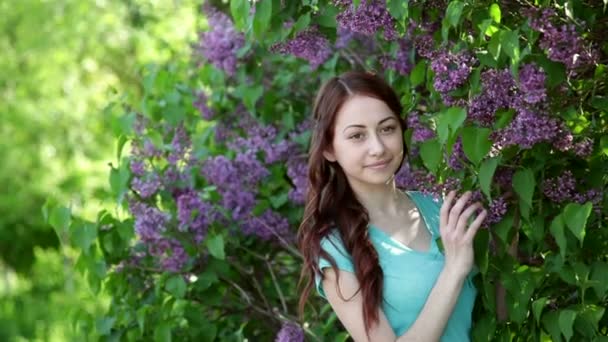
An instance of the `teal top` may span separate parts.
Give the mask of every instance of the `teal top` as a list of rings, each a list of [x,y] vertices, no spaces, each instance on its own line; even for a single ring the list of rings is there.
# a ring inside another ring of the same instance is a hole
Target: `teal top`
[[[383,231],[372,225],[368,229],[368,235],[379,256],[379,260],[384,276],[382,309],[397,337],[409,329],[420,313],[438,277],[444,266],[444,256],[437,244],[436,239],[440,237],[439,228],[439,212],[441,204],[435,200],[432,196],[413,191],[405,192],[416,206],[432,236],[430,250],[423,252],[413,250],[389,236]],[[472,283],[472,272],[465,282],[454,310],[447,324],[441,339],[442,342],[463,341],[470,341],[471,317],[477,291]],[[321,241],[321,247],[335,259],[337,267],[341,270],[354,273],[354,268],[351,256],[347,253],[336,228],[330,234]],[[316,276],[316,291],[325,299],[320,277]],[[319,268],[331,267],[330,263],[324,258],[320,259]]]

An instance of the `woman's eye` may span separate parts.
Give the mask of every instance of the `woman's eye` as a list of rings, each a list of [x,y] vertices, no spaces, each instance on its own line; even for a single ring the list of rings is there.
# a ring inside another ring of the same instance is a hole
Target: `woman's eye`
[[[385,127],[381,130],[384,132],[392,132],[397,128],[394,126],[388,126],[386,127]]]
[[[349,135],[349,139],[353,139],[358,140],[361,138],[362,138],[363,134],[359,133],[355,133],[357,134],[354,134],[350,136]]]

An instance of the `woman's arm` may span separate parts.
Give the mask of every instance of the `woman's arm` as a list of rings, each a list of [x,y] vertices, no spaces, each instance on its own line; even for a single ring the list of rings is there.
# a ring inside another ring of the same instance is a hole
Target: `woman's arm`
[[[384,313],[379,307],[379,322],[370,329],[369,334],[371,341],[387,342],[424,341],[438,341],[442,335],[460,294],[464,282],[473,265],[473,259],[472,240],[486,215],[485,210],[466,228],[468,220],[475,211],[479,208],[479,204],[472,205],[463,211],[466,202],[470,197],[470,192],[464,195],[451,207],[455,195],[452,191],[447,197],[441,209],[440,216],[440,230],[446,258],[446,263],[435,284],[421,312],[414,323],[402,336],[396,337]],[[353,273],[340,271],[340,282],[337,284],[335,272],[330,268],[325,268],[323,286],[327,299],[338,317],[351,336],[356,341],[368,341],[363,322],[363,304],[360,291],[352,298],[359,288],[358,281]],[[343,301],[338,294],[337,285],[339,286],[342,296],[350,301]]]

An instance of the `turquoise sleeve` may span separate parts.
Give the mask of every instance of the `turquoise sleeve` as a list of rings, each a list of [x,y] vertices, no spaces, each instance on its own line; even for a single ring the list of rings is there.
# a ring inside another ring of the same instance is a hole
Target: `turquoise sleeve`
[[[352,262],[352,258],[346,250],[341,239],[336,232],[335,232],[321,239],[321,249],[325,251],[334,258],[336,265],[340,270],[354,273],[354,266]],[[321,297],[326,298],[324,290],[323,290],[320,276],[316,275],[315,278],[316,287],[317,291]],[[319,263],[319,269],[322,270],[327,267],[331,267],[330,262],[324,258],[320,258]]]

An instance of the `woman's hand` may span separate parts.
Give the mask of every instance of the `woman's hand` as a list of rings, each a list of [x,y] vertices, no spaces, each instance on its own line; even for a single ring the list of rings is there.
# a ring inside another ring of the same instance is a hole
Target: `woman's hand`
[[[467,192],[462,196],[453,204],[454,199],[456,195],[455,191],[451,191],[445,199],[440,211],[440,232],[444,248],[445,258],[445,264],[444,269],[450,273],[463,278],[467,276],[471,270],[474,262],[473,239],[488,213],[484,208],[470,225],[468,225],[469,218],[482,206],[477,202],[465,208],[467,202],[471,196],[471,191]]]

